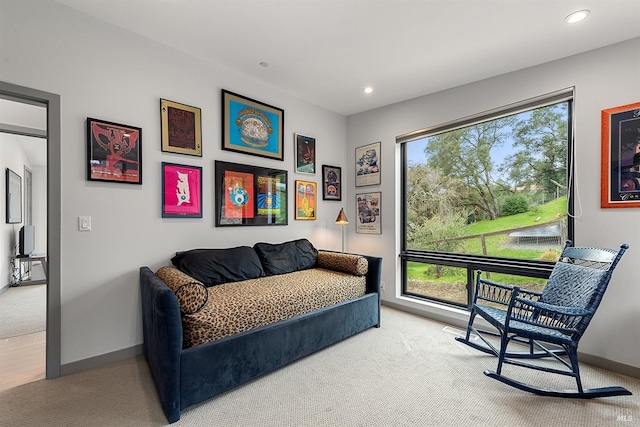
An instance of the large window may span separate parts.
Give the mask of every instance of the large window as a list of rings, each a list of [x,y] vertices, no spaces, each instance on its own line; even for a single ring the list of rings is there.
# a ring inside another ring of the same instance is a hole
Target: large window
[[[454,305],[469,307],[473,296],[473,270],[478,269],[487,271],[492,280],[505,281],[529,288],[540,288],[557,258],[564,243],[573,234],[571,181],[572,137],[571,131],[572,91],[568,90],[400,137],[397,141],[402,144],[403,188],[403,246],[401,256],[403,268],[403,295],[431,299]]]

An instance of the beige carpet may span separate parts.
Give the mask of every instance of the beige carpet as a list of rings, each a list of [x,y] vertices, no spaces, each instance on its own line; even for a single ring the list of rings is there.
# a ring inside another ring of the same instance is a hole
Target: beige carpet
[[[483,375],[482,370],[495,368],[495,360],[455,341],[453,334],[443,331],[446,325],[388,308],[383,308],[383,327],[369,330],[243,386],[185,410],[175,426],[543,426],[640,426],[640,380],[615,374],[583,365],[583,380],[586,387],[621,385],[631,390],[635,396],[584,400],[575,400],[539,397],[515,390]],[[0,393],[0,425],[15,426],[161,426],[166,424],[145,360],[140,356],[106,366],[53,380],[41,380]],[[543,375],[533,373],[528,379],[543,379]]]
[[[23,285],[18,287],[10,287],[0,295],[0,338],[6,338],[29,334],[44,331],[46,327],[46,285]]]

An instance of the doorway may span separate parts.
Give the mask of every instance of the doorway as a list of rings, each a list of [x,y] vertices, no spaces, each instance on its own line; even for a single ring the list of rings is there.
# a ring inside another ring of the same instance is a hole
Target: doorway
[[[44,172],[46,184],[42,190],[46,205],[46,218],[41,220],[46,245],[45,250],[48,260],[48,281],[46,289],[46,347],[45,378],[55,378],[60,376],[61,350],[60,331],[61,327],[60,316],[60,247],[61,193],[61,174],[60,163],[61,157],[60,134],[60,99],[59,95],[7,83],[0,81],[0,100],[7,100],[21,104],[44,107],[46,111],[46,129],[43,133],[25,126],[6,124],[0,123],[1,131],[7,133],[46,139],[46,168]],[[32,211],[31,221],[37,221],[34,217],[36,211]],[[32,177],[29,183],[34,183]]]

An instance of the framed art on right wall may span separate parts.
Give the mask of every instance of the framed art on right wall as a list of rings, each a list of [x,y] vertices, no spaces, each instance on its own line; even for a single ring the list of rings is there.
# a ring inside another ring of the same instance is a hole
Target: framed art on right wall
[[[640,208],[640,102],[607,109],[601,111],[601,208]]]
[[[356,194],[356,208],[358,217],[356,223],[356,232],[363,234],[381,234],[381,192],[373,192],[369,193],[364,193]]]
[[[381,183],[380,172],[380,156],[381,142],[377,142],[366,146],[357,147],[355,151],[355,169],[356,173],[355,182],[356,187],[372,185],[377,185]]]

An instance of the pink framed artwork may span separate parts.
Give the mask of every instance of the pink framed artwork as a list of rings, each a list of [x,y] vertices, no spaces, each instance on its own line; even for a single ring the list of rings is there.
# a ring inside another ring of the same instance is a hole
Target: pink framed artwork
[[[162,162],[162,186],[163,190],[162,205],[162,218],[202,218],[202,167],[184,165]]]

